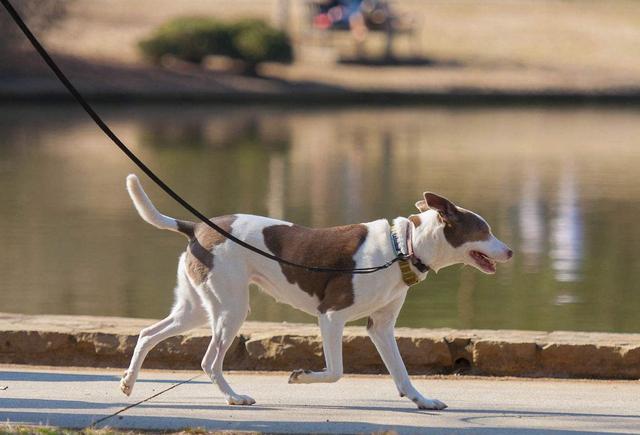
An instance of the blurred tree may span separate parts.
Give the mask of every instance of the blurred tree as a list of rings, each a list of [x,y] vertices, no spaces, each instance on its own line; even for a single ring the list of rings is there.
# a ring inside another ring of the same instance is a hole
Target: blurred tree
[[[38,37],[48,30],[55,26],[66,14],[67,7],[71,0],[15,0],[11,3],[31,29]],[[28,42],[10,16],[4,8],[0,8],[0,52],[5,52],[24,48]]]

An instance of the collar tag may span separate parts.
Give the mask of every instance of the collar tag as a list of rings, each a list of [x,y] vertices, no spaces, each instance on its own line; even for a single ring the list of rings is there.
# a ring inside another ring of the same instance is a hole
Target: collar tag
[[[397,258],[401,258],[398,262],[401,272],[402,279],[408,286],[412,286],[421,280],[411,267],[411,264],[422,273],[426,273],[429,269],[413,252],[412,245],[412,224],[408,219],[399,217],[394,220],[391,229],[391,241],[392,247]]]
[[[416,274],[411,268],[409,261],[405,260],[400,260],[398,263],[400,267],[402,279],[408,286],[412,286],[420,281]]]

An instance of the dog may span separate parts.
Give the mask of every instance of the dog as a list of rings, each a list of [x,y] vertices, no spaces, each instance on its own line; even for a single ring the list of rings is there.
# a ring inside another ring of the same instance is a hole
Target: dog
[[[396,218],[391,226],[385,218],[366,223],[319,229],[313,229],[266,217],[238,214],[212,218],[213,222],[236,237],[274,255],[307,266],[342,269],[375,267],[401,255],[401,260],[386,269],[369,274],[358,274],[339,272],[314,272],[282,264],[254,253],[227,239],[205,224],[176,219],[160,214],[146,194],[134,174],[127,176],[127,190],[139,215],[148,223],[158,228],[178,232],[187,237],[189,245],[179,258],[174,305],[168,317],[141,331],[130,364],[120,383],[121,391],[130,396],[146,354],[161,341],[205,324],[211,327],[212,337],[201,364],[203,370],[218,387],[229,405],[251,405],[256,401],[249,396],[236,393],[224,378],[222,368],[225,355],[249,311],[249,284],[254,283],[271,296],[319,318],[326,367],[323,371],[296,370],[291,373],[288,383],[325,383],[338,381],[343,375],[342,350],[343,327],[347,321],[368,317],[367,331],[392,377],[401,396],[410,399],[421,409],[440,410],[448,407],[443,402],[424,396],[412,385],[394,338],[394,325],[410,286],[426,277],[429,270],[435,271],[460,262],[488,274],[496,273],[496,262],[505,262],[513,256],[512,250],[493,235],[487,222],[477,214],[457,206],[444,197],[428,192],[415,204],[420,213],[404,218]]]

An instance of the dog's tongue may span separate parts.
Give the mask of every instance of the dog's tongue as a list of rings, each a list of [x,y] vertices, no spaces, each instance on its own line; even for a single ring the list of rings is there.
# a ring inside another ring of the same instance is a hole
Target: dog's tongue
[[[490,272],[496,272],[496,267],[495,263],[490,260],[487,256],[482,253],[477,251],[472,251],[472,255],[477,264],[483,269]]]

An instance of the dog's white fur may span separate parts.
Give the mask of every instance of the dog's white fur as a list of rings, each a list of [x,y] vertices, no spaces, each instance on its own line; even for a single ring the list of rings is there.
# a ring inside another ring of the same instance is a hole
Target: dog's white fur
[[[445,409],[445,403],[424,396],[413,387],[394,338],[394,325],[409,288],[402,280],[398,265],[372,274],[353,275],[354,303],[343,309],[321,313],[317,310],[318,300],[287,280],[278,263],[251,252],[230,241],[226,241],[214,247],[215,268],[202,284],[195,283],[186,272],[185,253],[179,258],[175,302],[170,315],[163,320],[141,331],[131,362],[121,381],[121,389],[127,396],[131,393],[144,359],[148,352],[161,341],[208,323],[212,331],[212,338],[202,362],[202,368],[220,390],[230,405],[249,405],[256,402],[251,397],[236,393],[225,380],[222,370],[224,356],[245,319],[249,308],[249,284],[254,283],[277,300],[285,302],[305,312],[318,317],[327,369],[319,372],[295,371],[289,379],[293,383],[337,382],[343,374],[342,353],[342,335],[345,322],[367,316],[371,318],[368,332],[395,382],[400,395],[411,399],[420,409]],[[470,251],[477,250],[500,262],[508,260],[512,251],[490,233],[487,240],[470,242],[454,248],[447,241],[443,232],[443,219],[437,211],[428,209],[418,215],[421,222],[413,231],[413,244],[416,255],[434,271],[458,263],[470,264],[482,270],[469,255]],[[394,256],[389,234],[390,226],[385,219],[365,223],[368,231],[367,237],[353,257],[357,268],[376,266],[384,263]],[[137,211],[144,220],[158,228],[178,231],[177,221],[158,212],[145,193],[135,174],[127,177],[127,187]],[[235,236],[261,249],[268,250],[261,232],[265,227],[290,223],[264,217],[248,215],[236,215],[231,229]],[[414,269],[421,280],[427,275]]]

